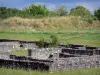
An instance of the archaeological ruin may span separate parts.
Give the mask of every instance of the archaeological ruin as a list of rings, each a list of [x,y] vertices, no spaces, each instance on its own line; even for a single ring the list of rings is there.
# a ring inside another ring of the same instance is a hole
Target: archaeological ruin
[[[91,47],[82,45],[78,45],[70,44],[70,46],[64,45],[60,45],[56,47],[48,48],[38,48],[38,42],[36,41],[25,41],[13,40],[9,40],[1,39],[0,42],[0,67],[10,68],[14,69],[12,68],[25,69],[37,70],[46,71],[44,70],[48,71],[65,70],[75,69],[90,68],[100,68],[100,48],[98,47]],[[28,56],[22,56],[12,55],[8,52],[15,50],[26,50],[24,49],[28,49]]]
[[[15,50],[21,50],[30,49],[37,48],[37,43],[39,42],[35,41],[26,41],[14,40],[0,39],[0,51],[7,52],[9,52]]]

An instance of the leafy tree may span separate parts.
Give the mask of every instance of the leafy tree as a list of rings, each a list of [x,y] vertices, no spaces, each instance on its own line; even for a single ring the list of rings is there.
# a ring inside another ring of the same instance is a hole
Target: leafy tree
[[[100,19],[100,8],[96,10],[95,9],[94,15],[99,21]]]
[[[0,18],[4,18],[2,19],[15,16],[19,16],[19,15],[21,11],[22,10],[15,9],[17,8],[12,8],[0,7]]]
[[[5,7],[0,7],[0,18],[7,18],[7,8]]]
[[[34,4],[30,5],[29,7],[23,9],[24,12],[32,16],[49,16],[50,12],[49,11],[46,7],[47,6],[36,5],[32,5]]]
[[[61,5],[61,6],[56,9],[57,10],[51,11],[51,16],[64,16],[68,14],[67,9],[65,5]]]
[[[14,8],[0,7],[0,18],[4,18],[2,19],[6,18],[13,17],[15,16],[29,18],[38,17],[42,17],[49,16],[50,12],[49,11],[46,7],[47,6],[37,5],[30,5],[29,7],[22,9],[24,10],[19,10],[15,8]]]
[[[91,16],[91,14],[89,10],[82,6],[78,6],[75,8],[71,9],[70,14],[70,15],[79,16],[83,16],[81,17],[87,16]]]
[[[8,15],[9,17],[18,16],[21,14],[21,10],[19,10],[15,8],[8,8],[7,11],[8,11]]]
[[[67,9],[66,6],[63,5],[61,6],[56,10],[58,11],[56,11],[59,16],[63,16],[67,15],[68,11],[67,13]]]

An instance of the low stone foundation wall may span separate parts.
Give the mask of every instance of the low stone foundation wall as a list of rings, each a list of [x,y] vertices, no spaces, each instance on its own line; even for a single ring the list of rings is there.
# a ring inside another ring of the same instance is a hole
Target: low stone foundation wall
[[[0,52],[0,59],[10,59],[10,53],[6,52]]]
[[[53,64],[50,66],[50,70],[52,71],[57,70],[61,70],[74,69],[88,68],[100,68],[100,56],[86,56],[82,57],[73,57],[67,58],[55,59]]]
[[[78,45],[74,45],[70,48],[56,47],[58,48],[45,48],[39,49],[37,45],[37,42],[33,42],[27,41],[29,42],[23,41],[1,41],[0,44],[0,67],[15,68],[20,68],[36,70],[45,70],[49,71],[62,70],[74,69],[89,68],[100,68],[100,48],[94,47],[86,47],[88,46],[84,47],[82,45],[82,47]],[[29,49],[28,51],[28,55],[27,57],[23,56],[9,55],[11,54],[7,53],[13,50],[22,50],[25,49]]]
[[[46,48],[38,49],[40,48],[36,48],[32,50],[30,48],[28,51],[28,55],[34,59],[40,59],[44,60],[49,59],[49,56],[52,55],[53,55],[53,58],[56,58],[54,57],[59,58],[59,52],[60,54],[62,50],[60,49],[62,48]],[[57,57],[57,55],[58,55],[58,56]]]
[[[29,49],[37,48],[38,47],[35,42],[26,42],[14,41],[15,42],[11,41],[9,42],[0,42],[0,51],[3,52],[9,52],[14,50],[18,50]]]
[[[11,59],[0,59],[0,67],[13,68],[27,69],[38,70],[42,70],[43,71],[44,70],[49,71],[64,70],[78,69],[82,69],[85,68],[83,69],[88,68],[100,68],[100,56],[93,56],[81,57],[77,57],[63,58],[55,59],[45,60],[41,60],[33,59],[30,57],[15,56],[15,58]]]

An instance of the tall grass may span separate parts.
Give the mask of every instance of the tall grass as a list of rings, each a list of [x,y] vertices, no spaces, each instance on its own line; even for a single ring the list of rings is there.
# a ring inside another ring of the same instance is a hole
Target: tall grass
[[[20,70],[16,69],[18,70],[14,69],[10,69],[0,68],[0,75],[100,75],[100,69],[88,69],[74,70],[60,71],[50,72],[46,72],[34,71],[30,70],[28,71],[24,70]]]
[[[71,30],[76,29],[74,30],[88,29],[92,30],[93,29],[100,29],[100,21],[93,21],[92,23],[88,23],[90,22],[83,20],[85,19],[79,16],[66,16],[64,17],[49,17],[37,19],[36,18],[30,19],[17,17],[13,17],[3,20],[1,20],[0,25],[0,31],[32,31],[30,32],[34,31],[32,32],[37,31],[52,31],[50,30],[54,31],[58,31],[61,30],[59,31],[66,30]],[[6,30],[1,29],[3,28]]]

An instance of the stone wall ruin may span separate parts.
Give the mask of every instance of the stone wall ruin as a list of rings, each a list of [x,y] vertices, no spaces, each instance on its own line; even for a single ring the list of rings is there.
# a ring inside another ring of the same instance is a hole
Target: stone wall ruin
[[[25,41],[15,40],[11,40],[1,39],[0,42],[0,51],[5,52],[9,52],[14,50],[18,50],[31,49],[39,47],[37,46],[37,42],[35,41]]]
[[[51,48],[45,48],[39,49],[37,45],[37,42],[27,41],[11,40],[3,40],[1,41],[0,42],[0,67],[11,68],[29,69],[36,70],[40,70],[44,71],[45,70],[49,71],[62,70],[74,69],[89,68],[100,68],[100,48],[98,47],[91,47],[80,45],[70,45],[69,49],[67,46],[63,46],[63,45],[59,47]],[[13,50],[20,50],[22,49],[28,49],[28,56],[22,56],[10,55],[9,52]]]

